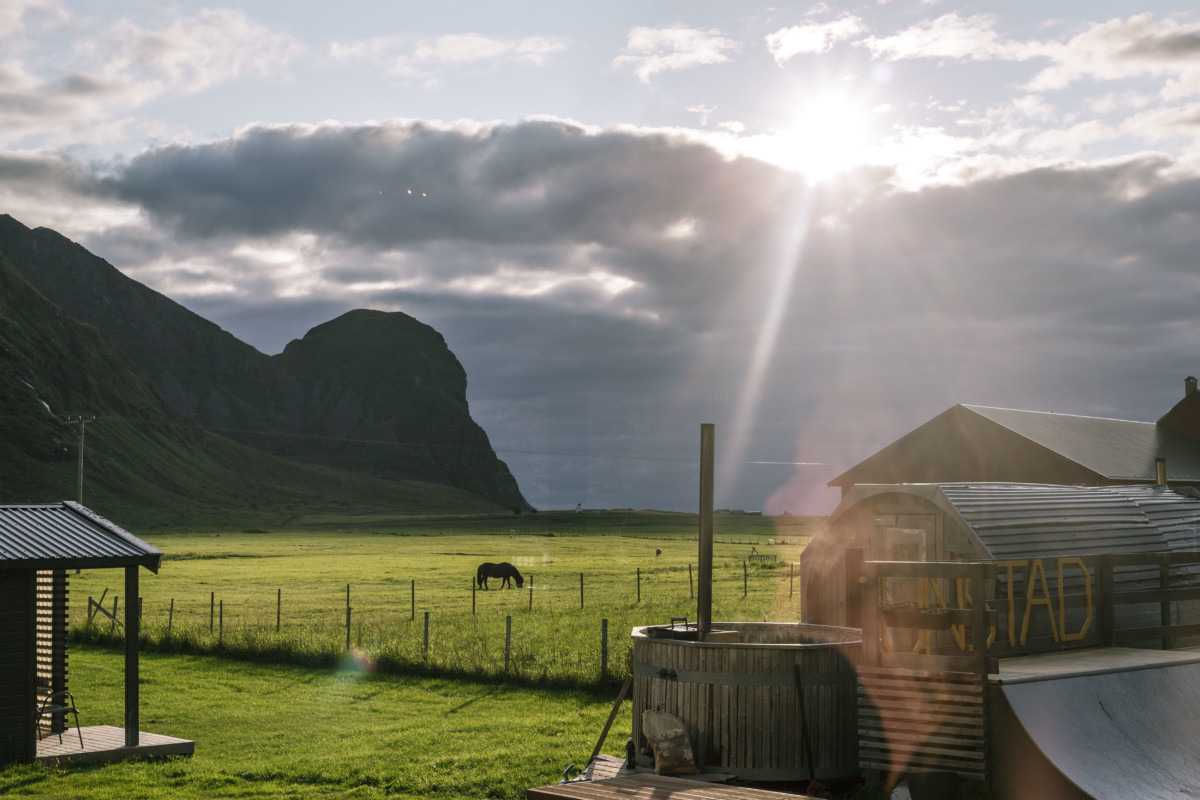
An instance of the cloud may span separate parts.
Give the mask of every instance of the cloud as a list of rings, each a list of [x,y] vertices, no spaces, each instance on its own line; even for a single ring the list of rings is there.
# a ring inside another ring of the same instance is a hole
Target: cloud
[[[238,11],[206,9],[189,18],[178,20],[156,30],[146,30],[124,19],[77,41],[62,73],[47,78],[32,69],[27,61],[10,59],[0,64],[0,144],[11,144],[32,137],[44,137],[43,146],[124,138],[123,128],[131,123],[125,116],[158,97],[193,93],[246,76],[265,78],[286,76],[287,67],[304,49],[293,37],[271,31]]]
[[[0,6],[0,39],[21,33],[31,21],[61,21],[67,19],[69,15],[57,0],[6,0]]]
[[[214,85],[247,76],[269,77],[286,75],[287,66],[305,50],[292,36],[274,31],[252,20],[240,11],[225,9],[202,9],[196,16],[175,21],[159,29],[147,31],[128,21],[119,22],[107,35],[113,53],[101,67],[104,74],[144,76],[143,79],[162,83],[164,92],[196,92]]]
[[[447,34],[435,37],[393,36],[374,37],[366,39],[334,42],[330,47],[330,55],[338,61],[358,61],[381,66],[398,75],[409,78],[435,78],[441,68],[468,65],[485,65],[493,68],[501,64],[510,63],[543,66],[553,56],[566,50],[568,43],[557,37],[535,36],[512,39],[497,38],[469,32],[458,34]]]
[[[1030,90],[1045,91],[1062,89],[1082,80],[1111,81],[1144,76],[1170,79],[1164,89],[1164,96],[1175,98],[1200,93],[1200,23],[1187,24],[1171,19],[1156,18],[1153,14],[1143,14],[1124,19],[1116,19],[1090,26],[1086,31],[1048,50],[1056,63],[1037,74],[1028,84]]]
[[[664,28],[635,27],[628,33],[625,53],[615,58],[612,63],[617,68],[631,68],[642,82],[648,83],[653,76],[661,72],[680,70],[729,62],[730,54],[740,49],[736,42],[721,35],[720,30],[712,29],[704,30],[678,25]]]
[[[845,15],[832,22],[824,23],[812,23],[784,28],[767,35],[765,41],[769,51],[778,63],[782,64],[797,55],[828,52],[838,43],[850,40],[869,29],[866,24],[859,16]]]
[[[1035,43],[1025,43],[1002,39],[995,30],[996,17],[989,15],[960,16],[956,11],[929,21],[924,21],[887,37],[867,37],[859,43],[869,49],[873,57],[897,60],[918,58],[960,61],[983,60],[1023,60],[1042,54],[1042,48]]]

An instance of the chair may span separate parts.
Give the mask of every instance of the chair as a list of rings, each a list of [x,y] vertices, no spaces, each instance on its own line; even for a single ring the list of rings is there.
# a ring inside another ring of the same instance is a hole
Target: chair
[[[43,695],[37,709],[39,720],[43,717],[59,714],[72,713],[75,717],[75,724],[80,743],[81,749],[85,748],[79,723],[79,714],[72,694],[66,690]],[[58,733],[59,742],[62,743],[62,734],[61,729]],[[40,725],[39,724],[39,741],[42,739]]]

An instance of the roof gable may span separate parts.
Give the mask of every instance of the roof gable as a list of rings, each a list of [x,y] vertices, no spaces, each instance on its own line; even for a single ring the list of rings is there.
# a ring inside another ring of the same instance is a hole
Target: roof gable
[[[830,481],[828,485],[845,487],[859,483],[940,483],[961,481],[1075,484],[1154,482],[1156,457],[1167,459],[1168,480],[1200,483],[1200,441],[1176,427],[1163,424],[957,404]],[[1193,411],[1200,422],[1200,393]],[[1186,409],[1176,414],[1176,419],[1187,419]]]

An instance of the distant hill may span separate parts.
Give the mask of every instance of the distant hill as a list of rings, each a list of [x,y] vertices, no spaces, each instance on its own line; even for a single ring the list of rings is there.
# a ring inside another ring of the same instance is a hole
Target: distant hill
[[[359,310],[317,327],[276,356],[264,355],[207,320],[128,277],[80,246],[47,229],[30,230],[9,216],[0,215],[0,263],[5,289],[0,339],[5,351],[0,383],[0,404],[13,403],[22,422],[0,437],[0,454],[13,447],[45,465],[75,457],[74,439],[57,418],[66,413],[111,413],[171,432],[171,436],[241,445],[275,461],[337,470],[387,495],[389,482],[404,481],[449,489],[456,507],[472,494],[480,506],[518,511],[530,509],[505,464],[496,457],[484,431],[469,417],[465,371],[435,330],[404,314]],[[0,500],[45,500],[21,494],[38,490],[41,470],[32,469],[22,476],[0,467]],[[103,424],[88,425],[87,436],[102,435]],[[60,490],[51,500],[74,495]]]

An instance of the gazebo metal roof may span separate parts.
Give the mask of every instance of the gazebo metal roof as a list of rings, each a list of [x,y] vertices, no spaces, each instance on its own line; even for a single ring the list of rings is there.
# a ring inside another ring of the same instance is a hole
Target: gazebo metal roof
[[[131,566],[144,566],[157,574],[164,553],[76,502],[66,501],[53,504],[0,505],[0,567],[12,568],[49,569],[115,568]]]

